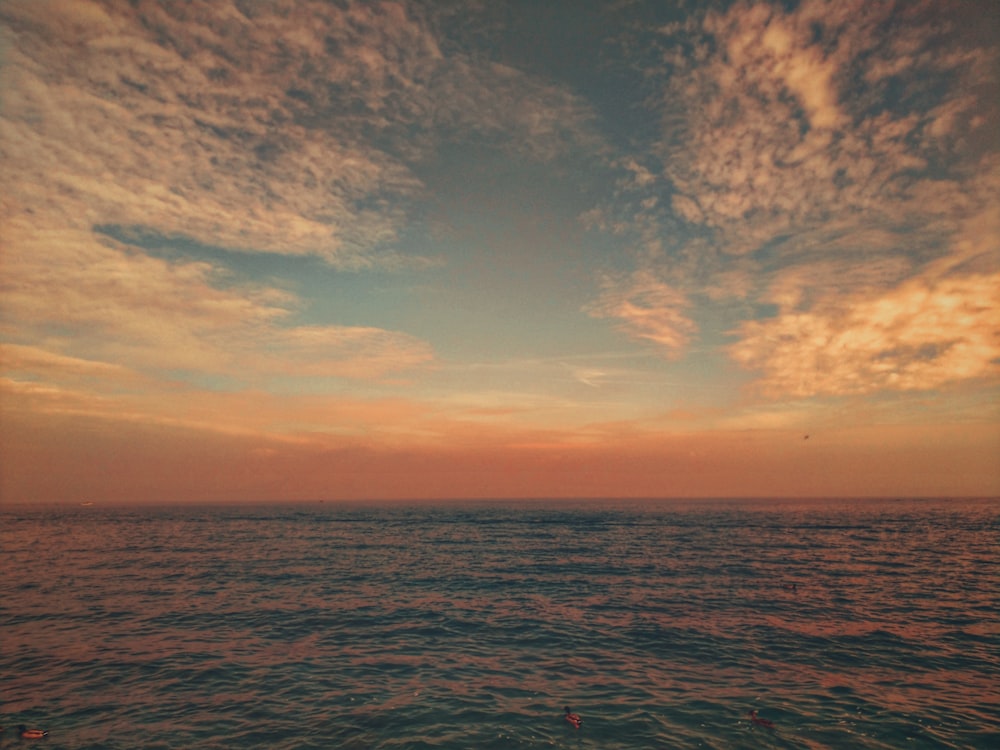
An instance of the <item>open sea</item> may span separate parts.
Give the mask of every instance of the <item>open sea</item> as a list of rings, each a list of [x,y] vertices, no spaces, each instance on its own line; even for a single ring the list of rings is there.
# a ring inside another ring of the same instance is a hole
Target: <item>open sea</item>
[[[1000,748],[1000,501],[982,500],[473,502],[139,507],[0,507],[0,722],[2,747],[26,747],[14,727],[23,723],[50,731],[36,746],[50,748],[342,748]],[[584,718],[578,731],[562,718],[565,705]],[[750,708],[774,724],[773,730],[750,722]]]

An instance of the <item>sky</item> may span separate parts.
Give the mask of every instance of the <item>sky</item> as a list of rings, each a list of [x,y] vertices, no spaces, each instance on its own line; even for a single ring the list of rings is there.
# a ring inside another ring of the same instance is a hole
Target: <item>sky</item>
[[[210,0],[4,0],[0,8],[0,494],[3,502],[140,502],[413,498],[1000,496],[1000,6],[993,2],[843,0],[790,2]]]

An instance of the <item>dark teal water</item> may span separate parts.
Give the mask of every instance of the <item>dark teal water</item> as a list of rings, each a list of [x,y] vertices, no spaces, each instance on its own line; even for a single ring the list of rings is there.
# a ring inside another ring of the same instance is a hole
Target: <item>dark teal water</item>
[[[3,746],[21,746],[13,727],[23,722],[50,730],[47,748],[999,748],[1000,727],[1000,504],[972,501],[500,503],[364,506],[327,504],[229,507],[0,509],[0,717]],[[752,726],[745,715],[751,707],[775,723],[775,731]],[[578,732],[560,718],[567,703],[585,719]]]

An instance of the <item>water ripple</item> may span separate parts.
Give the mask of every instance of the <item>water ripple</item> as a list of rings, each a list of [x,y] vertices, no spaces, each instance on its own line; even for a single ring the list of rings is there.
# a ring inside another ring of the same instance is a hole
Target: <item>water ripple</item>
[[[504,748],[519,747],[826,748],[999,748],[1000,580],[995,566],[1000,513],[990,501],[726,503],[513,504],[247,507],[4,510],[0,515],[0,677],[3,681],[3,724],[36,723],[50,729],[49,748]],[[775,732],[751,725],[745,713],[753,706],[777,725]],[[585,717],[579,733],[561,719],[567,702]]]

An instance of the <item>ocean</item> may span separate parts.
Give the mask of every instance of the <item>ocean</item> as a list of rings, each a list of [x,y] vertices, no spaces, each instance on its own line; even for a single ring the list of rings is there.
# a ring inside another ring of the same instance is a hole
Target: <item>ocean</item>
[[[590,501],[472,502],[134,507],[0,507],[0,717],[2,746],[24,746],[14,727],[21,723],[49,730],[45,748],[343,748],[1000,748],[1000,504],[995,500],[903,500]],[[583,718],[579,730],[563,719],[566,706]],[[774,728],[751,722],[752,708]]]

